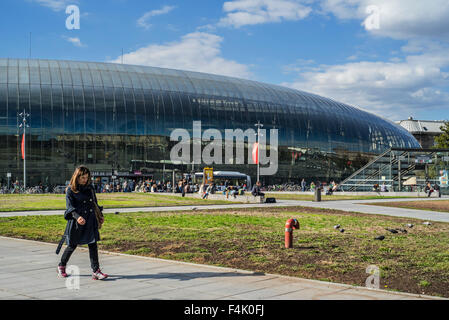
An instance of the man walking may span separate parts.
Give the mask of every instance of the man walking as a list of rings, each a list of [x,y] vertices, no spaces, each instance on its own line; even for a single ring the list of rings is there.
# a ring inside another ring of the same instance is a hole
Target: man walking
[[[260,186],[261,188],[261,183],[260,181],[256,181],[258,182],[253,186],[252,190],[252,194],[254,197],[259,196],[264,196],[265,194],[261,192]]]
[[[306,184],[305,179],[302,179],[301,184],[301,188],[302,192],[305,192],[306,190]]]

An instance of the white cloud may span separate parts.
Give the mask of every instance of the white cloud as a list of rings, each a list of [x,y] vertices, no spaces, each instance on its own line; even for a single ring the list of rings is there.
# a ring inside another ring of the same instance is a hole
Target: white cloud
[[[247,65],[240,64],[231,60],[227,60],[221,56],[220,46],[223,38],[213,34],[201,32],[195,32],[183,36],[180,41],[171,42],[163,44],[152,44],[130,53],[124,54],[123,59],[125,64],[131,64],[170,68],[224,75],[246,78],[251,78],[252,76]],[[121,56],[110,62],[119,63],[123,60]]]
[[[138,26],[148,29],[152,26],[149,24],[148,20],[152,17],[161,15],[166,14],[170,12],[176,8],[176,6],[165,6],[160,9],[154,10],[147,12],[140,18],[139,18],[137,22]]]
[[[60,11],[65,10],[68,5],[72,4],[77,3],[77,1],[69,0],[29,0],[37,3],[41,5],[49,8],[53,10],[54,11]]]
[[[430,1],[418,0],[319,0],[323,11],[326,13],[331,13],[339,19],[345,20],[352,19],[361,20],[363,25],[367,31],[375,35],[390,37],[396,39],[411,39],[415,37],[422,37],[443,38],[448,39],[449,35],[449,1],[445,0],[434,0]],[[369,6],[374,6],[378,8],[380,25],[378,29],[371,29],[366,26],[367,18],[371,15],[366,11]]]
[[[363,61],[368,57],[362,51],[349,56],[346,63],[335,65],[322,65],[305,63],[298,60],[296,65],[287,67],[298,74],[298,80],[283,85],[329,97],[356,106],[385,117],[396,118],[403,118],[415,112],[422,112],[426,110],[441,110],[447,112],[449,104],[449,0],[424,1],[420,0],[315,0],[321,7],[321,13],[327,15],[331,14],[341,21],[357,19],[369,35],[384,37],[399,40],[406,40],[407,44],[402,46],[400,52],[394,52],[391,57],[385,57],[385,61]],[[379,15],[379,28],[369,28],[368,20],[371,13],[366,9],[374,5]]]
[[[280,22],[284,20],[300,20],[306,18],[311,13],[312,9],[302,4],[310,2],[311,1],[291,0],[236,0],[223,3],[223,10],[228,14],[218,22],[218,26],[232,26],[236,28],[239,28],[246,25],[253,25],[274,22]]]
[[[446,71],[449,67],[448,47],[435,47],[422,53],[408,56],[403,60],[396,60],[385,62],[353,62],[345,64],[332,66],[326,65],[317,66],[320,70],[309,70],[301,73],[298,81],[291,83],[284,83],[283,85],[321,95],[352,105],[359,107],[382,116],[402,118],[414,111],[420,111],[429,109],[447,108],[449,104],[449,73]]]
[[[71,43],[75,46],[80,47],[86,47],[86,45],[84,45],[78,37],[64,37],[66,36],[62,37],[67,41]]]
[[[429,1],[419,0],[232,0],[224,3],[223,10],[227,15],[219,20],[217,26],[231,26],[237,28],[247,25],[253,25],[273,22],[292,21],[304,19],[313,13],[318,14],[332,15],[341,20],[359,20],[363,28],[372,35],[408,40],[417,37],[430,37],[436,39],[449,39],[449,0],[433,0]],[[373,18],[378,15],[379,28],[373,27],[372,22],[378,20]],[[375,7],[375,11],[369,10]]]

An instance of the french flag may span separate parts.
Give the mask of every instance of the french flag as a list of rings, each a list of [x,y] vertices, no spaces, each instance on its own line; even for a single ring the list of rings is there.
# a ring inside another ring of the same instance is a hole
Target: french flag
[[[258,151],[259,145],[256,141],[256,143],[254,143],[252,151],[252,159],[254,164],[258,164]]]
[[[24,161],[25,157],[25,134],[24,133],[22,137],[21,148],[22,158]]]

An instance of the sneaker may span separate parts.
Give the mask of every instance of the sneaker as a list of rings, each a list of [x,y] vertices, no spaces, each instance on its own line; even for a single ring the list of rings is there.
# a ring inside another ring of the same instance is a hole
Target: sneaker
[[[58,276],[64,278],[68,277],[67,273],[66,272],[66,267],[64,266],[58,266]]]
[[[97,271],[92,273],[92,279],[95,280],[103,280],[107,278],[108,276],[108,274],[106,274],[102,273],[100,269],[97,269]]]

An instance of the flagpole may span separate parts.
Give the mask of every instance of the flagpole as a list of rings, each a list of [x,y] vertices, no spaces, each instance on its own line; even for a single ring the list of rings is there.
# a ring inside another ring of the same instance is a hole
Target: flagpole
[[[259,180],[260,174],[260,156],[260,142],[259,144],[260,138],[260,126],[258,126],[257,143],[258,148],[257,149],[257,181],[261,181]],[[260,124],[259,121],[258,124]]]
[[[259,144],[260,138],[260,128],[263,127],[263,123],[262,125],[258,119],[258,123],[254,125],[257,126],[258,130],[257,128],[257,181],[255,182],[259,181],[260,175],[260,157],[259,159],[260,151],[260,142]]]
[[[23,142],[24,147],[23,148],[24,166],[23,172],[24,180],[24,192],[26,189],[26,125],[24,125]],[[25,122],[27,120],[24,120],[24,124]]]

